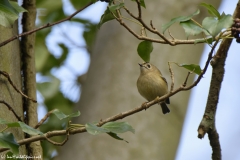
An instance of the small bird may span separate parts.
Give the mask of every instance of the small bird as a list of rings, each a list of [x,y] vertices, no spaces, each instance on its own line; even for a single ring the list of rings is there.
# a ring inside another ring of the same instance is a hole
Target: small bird
[[[137,86],[138,90],[141,95],[142,96],[149,101],[151,101],[155,99],[156,97],[160,97],[168,93],[168,85],[166,80],[162,75],[159,69],[152,64],[150,63],[141,63],[143,64],[139,64],[140,68],[140,75],[137,81]],[[170,101],[168,97],[165,101],[160,103],[162,110],[163,114],[169,113],[170,111],[166,104],[170,104]]]

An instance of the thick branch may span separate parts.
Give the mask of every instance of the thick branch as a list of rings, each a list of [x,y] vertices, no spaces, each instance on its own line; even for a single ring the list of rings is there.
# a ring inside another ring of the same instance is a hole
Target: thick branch
[[[23,74],[23,87],[24,93],[33,98],[34,99],[36,99],[36,81],[35,60],[35,33],[22,37],[21,42],[21,50],[22,56],[21,58],[22,66],[21,70]],[[23,32],[28,32],[34,29],[35,28],[36,14],[36,0],[30,0],[32,1],[24,0],[22,6],[29,12],[24,12],[22,18],[22,26]],[[26,113],[25,117],[25,121],[28,125],[32,127],[38,122],[37,105],[38,104],[34,103],[28,99],[23,99],[24,112]],[[39,141],[26,145],[28,153],[26,154],[33,156],[37,156],[42,155],[42,149],[41,145]],[[28,137],[31,135],[27,135],[24,137]]]
[[[224,40],[223,40],[216,54],[213,59],[212,66],[213,67],[211,83],[210,87],[209,92],[207,103],[203,117],[203,118],[198,128],[198,136],[199,138],[203,138],[206,133],[208,133],[211,146],[213,151],[212,155],[212,159],[215,160],[221,160],[221,150],[218,133],[217,132],[215,124],[215,118],[219,97],[221,86],[223,79],[225,70],[224,69],[225,63],[227,56],[228,51],[232,42],[232,39],[226,39]],[[235,10],[233,18],[239,18],[240,16],[240,1],[239,1]]]

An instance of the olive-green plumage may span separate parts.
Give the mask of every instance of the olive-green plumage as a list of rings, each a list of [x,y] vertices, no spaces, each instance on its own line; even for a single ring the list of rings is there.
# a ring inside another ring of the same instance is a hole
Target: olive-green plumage
[[[150,63],[143,63],[138,65],[140,65],[140,75],[137,81],[137,87],[139,92],[143,97],[149,101],[151,101],[155,99],[156,97],[160,97],[168,93],[168,85],[166,80],[162,75],[159,69]],[[169,113],[170,111],[166,104],[167,103],[169,104],[170,102],[168,98],[164,101],[166,102],[161,102],[160,106],[161,104],[163,114]]]

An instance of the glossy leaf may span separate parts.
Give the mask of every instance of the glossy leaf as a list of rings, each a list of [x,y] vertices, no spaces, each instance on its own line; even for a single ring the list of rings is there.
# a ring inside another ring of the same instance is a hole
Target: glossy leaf
[[[29,12],[26,10],[22,7],[18,5],[18,2],[10,1],[9,1],[12,6],[17,12],[18,14],[24,12]]]
[[[201,34],[199,33],[203,32],[203,29],[196,24],[191,20],[187,20],[189,21],[180,22],[180,24],[184,29],[185,33],[187,37],[191,35],[195,36],[196,35]]]
[[[66,115],[57,109],[55,109],[52,113],[56,115],[59,120],[66,119],[67,118],[71,118],[80,116],[80,112],[79,111],[72,113],[68,115]]]
[[[200,10],[198,10],[196,11],[190,15],[188,16],[181,16],[171,19],[171,21],[166,24],[162,25],[162,31],[163,33],[173,24],[177,22],[184,22],[189,20],[194,16],[199,14],[200,12]]]
[[[110,8],[107,8],[104,13],[101,17],[100,21],[98,25],[98,29],[99,28],[105,23],[114,19],[116,18],[114,17],[113,14],[117,16],[117,12],[115,11],[114,10],[112,15],[111,11],[108,9]]]
[[[223,15],[219,20],[213,17],[207,17],[203,20],[202,24],[203,28],[207,30],[209,34],[213,36],[214,37],[219,34],[222,30],[222,29],[226,28],[225,29],[230,27],[233,23],[233,19],[231,15]]]
[[[120,137],[115,133],[109,132],[111,133],[106,133],[109,135],[113,138],[118,140],[122,140],[128,143],[129,142]]]
[[[0,124],[4,124],[10,128],[13,127],[19,127],[23,130],[22,131],[31,135],[37,135],[41,134],[39,135],[44,134],[38,130],[31,127],[24,123],[19,121],[20,122],[9,122],[5,120],[0,118]]]
[[[24,12],[26,12],[26,10],[18,5],[17,2],[10,2],[7,0],[1,0],[0,3],[0,25],[4,26],[5,27],[12,27],[13,23],[18,19],[19,13]]]
[[[210,4],[204,3],[200,3],[200,6],[202,6],[206,8],[208,10],[209,14],[213,16],[218,18],[219,20],[220,18],[220,14],[215,7],[214,7]]]
[[[24,132],[30,135],[42,135],[43,133],[38,130],[33,128],[22,122],[17,122],[23,131]]]
[[[108,6],[109,10],[112,12],[116,11],[117,10],[122,8],[122,6],[123,8],[125,4],[123,3],[118,3],[120,4],[115,4]]]
[[[108,130],[109,131],[115,133],[123,133],[129,131],[133,133],[136,131],[132,128],[132,126],[125,122],[109,122],[107,123],[102,126],[101,127]]]
[[[85,125],[87,131],[91,134],[96,135],[102,133],[115,133],[115,134],[119,133],[123,133],[129,131],[133,133],[135,132],[133,128],[128,123],[124,122],[109,122],[103,125],[104,126],[99,127],[94,124],[88,123]]]
[[[143,41],[139,43],[137,50],[139,56],[146,62],[150,62],[150,54],[153,50],[153,47],[152,42],[148,41]]]
[[[0,146],[1,146],[0,148],[9,148],[14,154],[18,154],[19,152],[18,147],[19,149],[19,145],[14,137],[12,133],[7,133],[3,132],[5,133],[0,133]]]
[[[91,135],[96,135],[101,133],[105,133],[110,132],[106,129],[102,128],[90,123],[87,123],[85,126],[88,133],[93,134]]]
[[[181,64],[178,66],[183,67],[196,74],[200,75],[202,71],[199,65],[193,64]]]

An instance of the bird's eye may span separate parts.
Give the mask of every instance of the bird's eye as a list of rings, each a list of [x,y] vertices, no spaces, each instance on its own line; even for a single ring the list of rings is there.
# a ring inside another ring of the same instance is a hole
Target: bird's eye
[[[151,65],[149,64],[146,65],[148,66],[146,67],[151,68]]]

